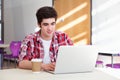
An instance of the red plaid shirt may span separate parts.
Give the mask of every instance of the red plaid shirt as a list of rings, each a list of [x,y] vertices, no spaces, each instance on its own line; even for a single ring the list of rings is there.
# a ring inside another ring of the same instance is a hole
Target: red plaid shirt
[[[40,32],[36,32],[35,34],[31,34],[27,36],[26,36],[21,45],[21,51],[19,57],[19,61],[24,60],[30,60],[34,58],[42,58],[43,60],[44,54],[44,50],[42,40],[41,42]],[[52,39],[49,52],[50,56],[51,62],[55,62],[56,60],[59,47],[59,46],[66,45],[73,45],[73,43],[68,36],[69,35],[64,34],[66,33],[59,32],[55,32]]]

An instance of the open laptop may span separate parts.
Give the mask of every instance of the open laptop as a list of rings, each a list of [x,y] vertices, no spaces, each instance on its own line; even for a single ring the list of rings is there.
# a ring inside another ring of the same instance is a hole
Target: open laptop
[[[49,71],[52,73],[57,74],[68,73],[72,73],[85,72],[89,72],[93,71],[95,67],[96,61],[98,55],[98,51],[96,47],[91,45],[82,45],[80,46],[63,46],[59,47],[59,49],[56,63],[55,70],[53,71]]]

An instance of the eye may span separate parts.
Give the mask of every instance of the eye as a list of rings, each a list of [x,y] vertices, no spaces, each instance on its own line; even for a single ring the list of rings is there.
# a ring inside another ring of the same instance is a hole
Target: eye
[[[44,26],[48,26],[48,23],[43,23]]]
[[[55,25],[57,23],[54,22],[52,23],[51,24],[51,25]]]

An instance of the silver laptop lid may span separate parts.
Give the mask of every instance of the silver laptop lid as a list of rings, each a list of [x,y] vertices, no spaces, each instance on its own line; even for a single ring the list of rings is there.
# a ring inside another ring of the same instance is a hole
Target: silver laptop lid
[[[82,45],[80,46],[62,46],[59,48],[58,55],[56,63],[55,71],[54,72],[55,74],[60,73],[71,73],[84,72],[88,72],[93,71],[93,70],[95,67],[96,60],[98,55],[98,51],[96,47],[95,46],[87,45]]]

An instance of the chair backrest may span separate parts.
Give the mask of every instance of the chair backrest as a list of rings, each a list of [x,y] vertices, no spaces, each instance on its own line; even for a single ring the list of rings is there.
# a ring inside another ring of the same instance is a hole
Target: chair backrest
[[[1,40],[0,39],[0,44],[4,44],[5,43]]]
[[[10,44],[10,50],[12,54],[12,56],[17,57],[18,56],[20,51],[21,41],[12,41]]]

